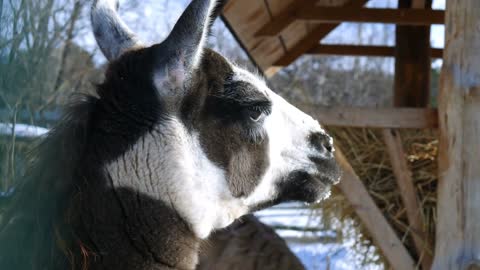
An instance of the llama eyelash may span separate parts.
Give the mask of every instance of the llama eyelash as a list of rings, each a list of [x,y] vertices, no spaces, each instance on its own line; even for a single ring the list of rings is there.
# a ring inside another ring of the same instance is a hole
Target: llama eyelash
[[[269,115],[271,112],[271,107],[267,105],[252,105],[254,106],[249,106],[248,109],[257,111],[258,112],[263,113],[267,115]]]
[[[216,95],[212,95],[213,98],[216,98],[221,100],[225,103],[226,103],[245,109],[254,109],[259,111],[263,113],[270,114],[271,110],[271,102],[268,100],[264,100],[252,99],[248,97],[244,97],[226,93],[228,94]]]

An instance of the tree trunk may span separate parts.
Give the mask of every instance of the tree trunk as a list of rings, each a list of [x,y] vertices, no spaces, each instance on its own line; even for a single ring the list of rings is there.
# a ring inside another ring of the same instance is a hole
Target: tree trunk
[[[439,169],[440,178],[438,192],[438,220],[436,236],[436,245],[433,269],[480,269],[480,116],[480,0],[463,0],[461,1],[447,1],[446,22],[446,42],[439,100],[440,138]]]

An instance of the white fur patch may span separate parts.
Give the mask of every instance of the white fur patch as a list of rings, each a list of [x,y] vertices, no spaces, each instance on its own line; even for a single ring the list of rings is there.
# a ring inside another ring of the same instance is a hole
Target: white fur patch
[[[308,138],[311,133],[316,132],[325,133],[317,121],[290,104],[271,90],[262,79],[238,67],[234,67],[235,75],[232,80],[246,81],[256,86],[256,88],[270,98],[272,105],[272,113],[266,117],[264,123],[264,130],[267,132],[269,140],[269,167],[258,185],[253,192],[248,197],[244,198],[244,203],[249,206],[272,200],[277,195],[276,182],[282,179],[291,172],[297,170],[302,170],[313,174],[317,172],[316,166],[308,157],[319,154],[311,146]]]
[[[233,197],[228,188],[224,171],[212,163],[203,152],[196,134],[189,134],[181,123],[175,119],[170,119],[158,127],[156,132],[147,134],[142,138],[127,152],[120,158],[108,165],[106,169],[112,177],[114,187],[130,187],[154,199],[160,200],[168,204],[182,216],[191,226],[194,233],[201,238],[206,238],[212,230],[225,227],[247,212],[247,208],[240,200]]]

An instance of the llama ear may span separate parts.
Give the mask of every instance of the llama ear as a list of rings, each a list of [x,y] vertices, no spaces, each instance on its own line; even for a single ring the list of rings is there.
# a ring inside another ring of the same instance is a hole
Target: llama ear
[[[173,29],[165,41],[158,45],[156,52],[158,63],[155,75],[155,81],[158,86],[166,86],[162,84],[168,83],[172,87],[182,87],[188,80],[192,73],[198,66],[201,60],[203,51],[206,45],[208,35],[215,19],[220,12],[225,2],[221,0],[193,0],[178,20]]]
[[[118,8],[118,0],[94,0],[91,11],[91,22],[96,40],[105,57],[110,61],[116,59],[124,52],[141,45],[141,43],[134,33],[131,31],[119,17],[116,11]]]

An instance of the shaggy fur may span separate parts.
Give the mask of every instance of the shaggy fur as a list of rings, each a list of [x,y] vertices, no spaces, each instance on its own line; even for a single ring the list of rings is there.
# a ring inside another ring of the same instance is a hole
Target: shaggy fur
[[[20,193],[0,226],[0,269],[140,269],[195,269],[200,242],[213,231],[224,227],[248,212],[284,201],[295,200],[310,202],[322,199],[339,177],[339,169],[333,158],[332,140],[315,121],[272,92],[263,81],[234,65],[217,53],[203,48],[216,1],[194,0],[181,17],[166,42],[149,47],[116,45],[111,48],[108,43],[116,36],[105,36],[109,29],[96,29],[96,35],[102,49],[111,60],[103,83],[99,85],[95,96],[83,96],[67,111],[66,116],[37,149],[29,174],[20,188]],[[115,31],[134,39],[110,8],[106,17],[101,15],[109,6],[100,0],[94,2],[92,19],[99,25],[112,25]],[[110,20],[107,24],[101,24],[104,17]]]

